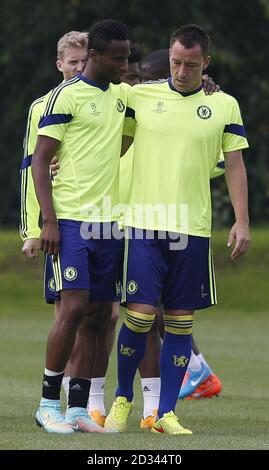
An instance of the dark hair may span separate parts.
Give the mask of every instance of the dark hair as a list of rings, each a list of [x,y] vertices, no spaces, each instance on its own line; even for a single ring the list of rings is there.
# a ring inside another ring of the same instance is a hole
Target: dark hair
[[[131,43],[130,48],[130,54],[128,58],[128,63],[132,64],[135,63],[139,63],[142,59],[143,55],[143,51],[142,46],[138,43]]]
[[[170,48],[174,43],[177,39],[186,49],[190,48],[197,44],[200,44],[204,57],[208,56],[210,47],[210,38],[208,34],[200,27],[194,24],[189,24],[183,26],[177,30],[173,33],[170,39]]]
[[[164,79],[170,76],[169,50],[167,49],[159,49],[150,53],[145,56],[142,62],[142,65],[146,65],[150,67],[150,73],[152,77],[152,79],[159,79],[163,78]]]
[[[127,26],[123,22],[111,19],[106,19],[96,23],[90,28],[89,33],[89,42],[88,49],[94,49],[101,53],[105,51],[108,43],[113,40],[128,40],[128,33]]]

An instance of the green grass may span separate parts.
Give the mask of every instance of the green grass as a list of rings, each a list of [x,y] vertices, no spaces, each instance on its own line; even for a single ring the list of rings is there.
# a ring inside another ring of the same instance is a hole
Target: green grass
[[[73,449],[98,450],[103,449],[168,450],[201,449],[268,449],[269,403],[268,393],[269,385],[268,362],[269,350],[268,333],[269,327],[268,304],[268,248],[269,230],[253,232],[253,247],[249,254],[235,265],[230,262],[225,252],[226,231],[215,234],[215,251],[219,297],[219,306],[196,314],[194,333],[199,346],[208,361],[223,382],[223,392],[219,398],[197,401],[181,401],[176,410],[184,425],[193,429],[194,435],[177,438],[155,436],[150,433],[140,431],[139,424],[142,406],[142,399],[140,381],[136,379],[135,390],[135,407],[131,416],[128,434],[103,436],[78,434],[67,437],[47,434],[35,426],[34,415],[39,401],[42,371],[44,366],[45,343],[48,331],[53,319],[53,309],[42,302],[42,261],[31,265],[19,253],[21,245],[16,234],[10,232],[0,233],[1,252],[0,257],[0,375],[1,379],[0,396],[1,409],[0,424],[0,449]],[[106,385],[106,403],[108,408],[112,404],[116,380],[115,354],[111,359]]]

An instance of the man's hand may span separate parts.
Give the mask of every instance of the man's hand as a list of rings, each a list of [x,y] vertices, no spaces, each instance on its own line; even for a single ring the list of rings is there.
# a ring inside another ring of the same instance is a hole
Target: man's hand
[[[57,259],[57,256],[59,252],[60,236],[57,220],[52,220],[54,221],[47,221],[43,223],[40,240],[41,240],[40,248],[44,253],[48,253],[49,255],[53,255],[54,259]]]
[[[249,231],[249,227],[247,223],[243,222],[236,222],[231,229],[228,240],[227,246],[230,247],[234,242],[235,240],[235,246],[231,254],[231,259],[233,260],[241,256],[247,252],[249,248],[251,240]]]
[[[210,95],[216,92],[220,91],[220,86],[215,84],[215,83],[211,77],[208,75],[206,74],[202,76],[202,78],[203,88],[206,95]]]
[[[57,156],[54,156],[51,161],[49,166],[50,174],[52,178],[58,175],[58,171],[60,168],[59,162]]]
[[[40,239],[37,239],[33,238],[31,239],[27,239],[24,243],[22,248],[22,252],[30,259],[37,259],[40,248]]]

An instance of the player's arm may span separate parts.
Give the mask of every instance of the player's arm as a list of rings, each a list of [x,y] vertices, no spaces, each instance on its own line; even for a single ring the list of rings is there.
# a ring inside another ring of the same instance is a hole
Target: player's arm
[[[249,225],[248,202],[248,197],[247,178],[246,171],[242,156],[241,150],[224,153],[225,161],[225,174],[231,202],[233,206],[235,217],[235,222],[230,232],[228,242],[228,246],[231,246],[235,241],[235,246],[231,254],[231,258],[234,259],[244,254],[248,251],[251,239],[250,240]]]
[[[49,164],[56,153],[60,142],[53,138],[43,135],[39,135],[32,161],[32,170],[36,193],[39,203],[41,211],[43,224],[41,235],[41,239],[40,248],[45,252],[52,255],[57,255],[59,250],[59,244],[60,238],[57,220],[52,199],[52,188],[51,179],[49,173]]]
[[[40,107],[41,109],[43,99],[41,97],[31,105],[29,110],[23,148],[24,154],[20,171],[20,234],[24,243],[22,251],[27,257],[34,258],[38,255],[40,233],[39,222],[40,208],[36,196],[32,177],[31,166],[32,156],[36,144],[38,123],[40,116]]]
[[[52,185],[49,170],[49,165],[52,159],[56,154],[60,144],[64,137],[67,128],[70,122],[73,118],[76,107],[76,101],[65,84],[60,84],[57,88],[52,91],[46,105],[42,118],[39,123],[38,136],[37,143],[32,161],[32,170],[35,188],[41,211],[43,225],[41,233],[41,250],[47,253],[55,256],[58,254],[60,237],[57,220],[53,204],[52,195]]]
[[[134,138],[136,126],[135,113],[135,87],[131,88],[132,87],[129,87],[128,94],[128,105],[125,112],[125,117],[124,121],[123,134],[121,152],[121,156],[123,156],[128,150],[131,145],[132,145]]]
[[[29,236],[31,233],[33,238],[29,237],[30,238],[25,239],[22,249],[22,251],[28,258],[32,259],[36,259],[40,250],[40,235],[39,220],[40,208],[37,199],[35,191],[34,186],[32,175],[32,171],[29,171],[29,180],[31,177],[31,186],[28,185],[27,193],[29,202],[32,208],[33,214],[31,211],[29,217],[28,226]],[[60,167],[57,156],[54,156],[50,164],[50,173],[52,179],[57,173]]]

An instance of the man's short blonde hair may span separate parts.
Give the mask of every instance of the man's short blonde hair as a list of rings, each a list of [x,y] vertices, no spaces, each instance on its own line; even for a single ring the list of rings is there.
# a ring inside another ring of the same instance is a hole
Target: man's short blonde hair
[[[60,38],[60,39],[57,44],[57,58],[61,60],[63,58],[65,50],[71,47],[84,48],[88,49],[88,33],[84,32],[76,31],[70,31]]]

